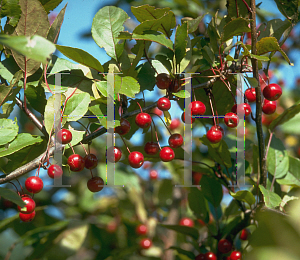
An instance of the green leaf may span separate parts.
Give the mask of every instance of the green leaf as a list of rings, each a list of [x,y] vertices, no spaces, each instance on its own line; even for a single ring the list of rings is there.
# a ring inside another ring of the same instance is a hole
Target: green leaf
[[[44,118],[44,122],[46,130],[48,133],[49,134],[54,125],[54,116],[57,115],[61,115],[60,110],[60,109],[64,102],[66,98],[66,96],[62,94],[61,97],[61,103],[60,105],[55,103],[55,96],[57,95],[52,96],[51,95],[47,101],[47,104],[45,108]]]
[[[273,259],[292,260],[298,260],[298,257],[296,253],[290,252],[289,248],[270,246],[265,246],[267,247],[262,247],[256,248],[249,253],[245,259],[246,260],[251,260],[253,259],[258,260]],[[267,233],[267,234],[265,234],[264,238],[268,238]]]
[[[35,87],[31,85],[27,85],[26,87],[25,94],[27,99],[32,107],[37,111],[42,114],[44,114],[46,104],[47,104],[44,88],[40,86]]]
[[[69,99],[68,100],[66,104],[64,113],[66,113],[62,116],[67,116],[67,121],[76,121],[83,117],[86,113],[88,110],[88,109],[90,102],[90,95],[87,93],[78,93],[80,94],[75,94]]]
[[[172,199],[173,185],[172,180],[168,179],[165,179],[160,182],[159,187],[157,193],[157,197],[159,205],[168,205],[171,201],[172,203]]]
[[[0,196],[10,201],[11,201],[21,207],[24,207],[26,204],[17,193],[11,190],[4,188],[0,187]]]
[[[97,118],[102,126],[106,128],[107,128],[107,121],[105,116],[103,116],[107,114],[106,113],[107,106],[96,104],[97,105],[92,105],[88,108],[90,112],[94,114]],[[105,113],[103,112],[101,111],[105,111]],[[115,126],[111,126],[109,127],[113,127]]]
[[[65,12],[67,5],[67,3],[62,10],[59,13],[56,17],[52,24],[51,25],[47,35],[47,39],[53,43],[56,44],[58,39],[61,28],[62,23],[63,23]]]
[[[171,225],[159,224],[163,227],[173,230],[182,234],[187,235],[191,237],[196,240],[198,239],[199,235],[198,230],[195,228],[185,226],[175,225]]]
[[[273,135],[268,154],[267,159],[267,168],[270,173],[277,178],[281,178],[285,176],[287,174],[289,167],[289,159],[287,151],[284,146],[281,140],[274,135]]]
[[[258,86],[258,82],[256,78],[250,77],[246,77],[246,79],[249,83],[252,88],[254,88]]]
[[[120,32],[124,30],[124,23],[129,17],[125,11],[120,8],[112,6],[105,6],[97,12],[93,19],[92,27],[91,32],[92,32],[92,36],[94,40],[100,48],[104,48],[107,54],[111,57],[116,60],[120,57],[124,49],[124,44],[118,44],[119,40],[117,37],[119,36]]]
[[[41,36],[35,35],[31,37],[22,36],[18,36],[0,35],[0,43],[27,57],[27,58],[32,59],[39,62],[46,63],[49,58],[50,60],[50,56],[55,50],[55,45]],[[19,65],[23,69],[22,64],[21,66],[18,59],[19,55],[14,52],[14,57]],[[33,74],[32,70],[29,75]]]
[[[179,64],[186,54],[187,40],[188,33],[187,30],[187,23],[185,23],[180,26],[179,24],[176,30],[175,39],[174,49],[175,51],[176,64]]]
[[[230,167],[232,166],[231,157],[228,147],[225,141],[223,140],[222,139],[219,143],[213,144],[207,140],[206,135],[201,138],[200,139],[201,142],[208,147],[208,152],[210,157],[215,161],[229,168]]]
[[[247,8],[243,1],[228,0],[227,3],[227,8],[229,17],[248,17],[249,15],[248,9]],[[245,0],[249,7],[251,6],[250,1],[252,0]]]
[[[82,142],[83,137],[85,133],[85,131],[78,131],[73,129],[69,129],[72,134],[72,141],[69,143],[73,146],[77,145],[81,140]]]
[[[38,0],[43,3],[44,3],[43,6],[46,12],[48,13],[56,8],[62,1],[63,0]]]
[[[0,150],[0,157],[3,157],[14,153],[28,146],[34,145],[35,144],[40,143],[43,141],[41,137],[40,136],[34,137],[30,134],[26,133],[21,133],[10,143],[9,143],[8,147],[1,147]]]
[[[149,62],[145,62],[137,67],[138,74],[137,79],[138,77],[138,82],[141,88],[141,90],[146,90],[153,91],[154,87],[156,83],[155,72],[151,65],[150,66]]]
[[[281,199],[279,195],[266,189],[261,185],[259,185],[259,187],[264,197],[265,206],[269,208],[275,208],[279,206],[281,202]]]
[[[300,102],[297,102],[297,103],[287,109],[284,110],[282,114],[281,114],[275,119],[272,122],[269,126],[269,129],[273,132],[276,126],[283,124],[287,122],[298,114],[300,113]]]
[[[299,5],[299,1],[297,0],[275,0],[276,6],[277,4],[278,9],[286,18],[291,20],[292,22],[296,24],[299,20],[299,8],[298,10]]]
[[[180,254],[184,255],[193,260],[195,259],[195,254],[190,251],[186,250],[183,249],[179,247],[172,246],[169,248],[167,249],[170,250],[172,249],[175,250]]]
[[[300,170],[299,172],[300,166],[300,159],[298,158],[296,158],[289,156],[289,172],[294,175],[297,179],[300,179]]]
[[[251,59],[252,58],[256,59],[260,61],[268,61],[271,59],[269,57],[265,56],[260,56],[252,54],[249,55]]]
[[[209,61],[210,66],[211,65],[213,64],[215,60],[215,56],[212,50],[207,46],[207,45],[203,47],[202,52],[203,56],[208,63]]]
[[[287,173],[283,178],[277,179],[276,177],[276,182],[281,185],[288,185],[294,187],[300,187],[300,183],[299,178],[296,178],[292,173],[288,172]]]
[[[252,30],[248,27],[249,21],[246,19],[242,18],[238,18],[231,21],[224,26],[222,36],[222,42],[225,42],[230,39],[234,36],[241,35],[246,32],[250,32]]]
[[[266,25],[264,24],[262,24],[259,28],[260,34],[258,38],[258,40],[260,40],[265,37],[275,37],[279,43],[281,37],[286,30],[292,25],[290,21],[286,19],[287,20],[282,21],[281,19],[274,19],[269,21],[268,21]]]
[[[50,26],[49,23],[47,14],[41,4],[38,0],[18,0],[21,7],[22,14],[15,30],[12,37],[16,35],[21,38],[11,38],[5,39],[4,45],[7,44],[8,48],[11,48],[13,56],[20,68],[24,71],[26,66],[27,77],[28,76],[32,75],[40,66],[41,61],[44,65],[50,57],[50,56],[55,50],[55,46],[50,42],[42,37],[46,37]],[[26,56],[26,60],[24,56]]]
[[[153,20],[158,19],[165,15],[165,13],[169,12],[170,8],[169,7],[161,8],[155,8],[155,6],[150,6],[147,4],[148,5],[144,5],[136,7],[132,6],[131,9],[131,10],[133,14],[139,22],[141,22],[149,20]]]
[[[287,62],[291,65],[293,65],[290,61],[288,57],[285,52],[281,49],[276,38],[274,37],[266,37],[257,42],[256,46],[257,50],[257,55],[261,55],[270,52],[274,52],[279,51],[283,56]]]
[[[205,197],[208,201],[212,203],[212,204],[215,208],[219,206],[223,197],[223,193],[222,186],[218,181],[214,179],[204,175],[201,179],[200,181],[201,189]]]
[[[251,206],[251,205],[255,204],[256,201],[254,195],[250,192],[246,190],[242,190],[235,193],[231,192],[230,191],[230,195],[236,199],[240,201],[243,201],[247,203]]]
[[[104,72],[104,70],[102,66],[98,60],[88,53],[83,50],[76,48],[65,46],[57,45],[56,43],[56,48],[63,54],[67,57],[81,64],[90,68],[94,69],[99,72]]]
[[[186,90],[180,90],[180,91],[176,93],[172,93],[173,95],[178,97],[181,98],[190,98],[190,93]]]
[[[18,2],[20,1],[16,0],[3,0],[1,1],[0,14],[0,18],[9,17],[9,21],[8,24],[14,27],[16,26],[20,18],[21,14],[21,10],[20,6]]]
[[[199,190],[196,188],[192,188],[191,187],[190,192],[188,195],[188,200],[190,209],[193,211],[194,215],[197,219],[200,219],[205,220],[207,217],[208,219],[208,209],[207,204],[204,197],[203,192]]]
[[[97,88],[104,97],[107,97],[107,81],[99,81],[95,82]]]
[[[17,119],[16,117],[14,121],[10,119],[0,119],[0,146],[4,145],[14,140],[15,138],[18,134],[19,128],[17,123]]]
[[[192,52],[191,41],[189,37],[187,37],[187,43],[186,54],[181,61],[179,65],[180,66],[177,66],[178,70],[178,74],[179,73],[183,72],[187,68],[191,61],[192,56]]]
[[[129,97],[134,98],[135,98],[135,94],[139,93],[140,91],[140,87],[138,81],[132,77],[129,76],[121,77],[119,75],[115,75],[115,94],[118,93],[123,94]]]
[[[187,23],[188,33],[192,33],[196,31],[197,30],[198,30],[199,25],[204,17],[207,13],[206,13],[202,15],[197,17],[198,18],[192,19],[184,20],[184,18],[182,18],[182,24],[185,23]]]
[[[298,200],[299,198],[299,197],[284,195],[284,196],[280,205],[280,210],[281,210],[283,209],[285,205],[287,205],[289,201]]]

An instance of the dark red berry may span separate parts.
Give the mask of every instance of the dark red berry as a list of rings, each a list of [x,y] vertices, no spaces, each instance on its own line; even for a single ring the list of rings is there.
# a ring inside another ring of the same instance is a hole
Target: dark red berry
[[[145,153],[151,155],[156,155],[154,154],[158,153],[159,149],[159,147],[158,143],[150,141],[151,142],[147,142],[144,147]]]
[[[32,177],[28,177],[25,182],[25,186],[28,191],[32,193],[39,193],[43,188],[43,183],[42,179],[36,176],[30,176]]]
[[[183,218],[182,218],[179,223],[179,225],[184,226],[193,227],[194,225],[194,224],[193,220],[187,217]]]
[[[212,252],[207,252],[205,255],[205,260],[217,260],[217,259],[216,255]]]
[[[150,115],[146,113],[140,113],[136,116],[135,121],[135,123],[141,128],[148,128],[151,124],[152,120]]]
[[[92,192],[97,192],[102,190],[104,186],[104,181],[101,177],[97,176],[95,176],[88,180],[87,185],[88,189]]]
[[[243,229],[241,232],[240,237],[241,240],[247,240],[248,238],[248,230],[247,229]]]
[[[263,90],[263,95],[267,100],[274,101],[278,99],[282,94],[282,90],[280,86],[277,84],[273,83],[266,86]]]
[[[230,112],[226,114],[224,120],[224,122],[228,127],[233,128],[237,126],[239,122],[239,118],[238,117],[235,113]]]
[[[143,235],[147,234],[147,230],[148,232],[147,227],[147,226],[143,224],[141,224],[137,226],[136,229],[136,234],[139,235]]]
[[[161,73],[157,75],[156,80],[156,84],[159,89],[168,89],[170,85],[172,82],[171,78],[169,77],[171,76],[165,73]]]
[[[20,211],[19,216],[20,220],[24,222],[29,222],[33,220],[36,214],[34,210],[33,212],[32,212],[28,214],[22,213]]]
[[[163,148],[162,148],[159,155],[162,161],[164,162],[168,162],[173,160],[175,156],[175,154],[173,150],[171,150],[173,149],[169,147],[165,147]]]
[[[205,113],[206,109],[205,105],[200,101],[193,101],[193,103],[192,101],[190,105],[191,107],[191,114],[194,115],[203,115]]]
[[[98,160],[96,156],[96,155],[93,154],[89,154],[85,156],[84,159],[85,163],[85,167],[88,169],[92,169],[96,168],[98,164]]]
[[[61,129],[57,134],[57,138],[60,143],[65,144],[69,144],[67,143],[71,142],[72,138],[72,134],[69,130],[65,129]]]
[[[165,97],[163,97],[159,99],[157,103],[157,106],[160,110],[165,111],[169,110],[171,107],[171,103],[169,99]]]
[[[155,170],[151,170],[149,174],[150,179],[154,180],[158,178],[158,172]]]
[[[241,259],[242,255],[241,252],[237,251],[233,251],[230,256],[230,259],[233,260],[241,260],[242,258]]]
[[[130,130],[131,126],[128,120],[127,120],[123,118],[121,118],[120,122],[120,126],[119,126],[115,128],[115,132],[119,134],[119,135],[123,135],[127,134]]]
[[[150,239],[146,238],[145,238],[141,240],[140,243],[141,248],[146,249],[150,248],[152,245],[152,241]]]
[[[139,168],[143,165],[144,161],[144,157],[143,154],[137,151],[136,151],[129,153],[128,159],[129,163],[132,168]]]
[[[168,142],[170,146],[170,147],[175,148],[181,147],[183,144],[183,138],[180,134],[176,133],[178,134],[173,134],[169,137]]]
[[[235,113],[235,114],[239,113],[243,113],[241,114],[245,113],[245,117],[246,116],[250,115],[251,111],[251,108],[249,104],[247,103],[241,103],[243,104],[239,104],[238,112],[237,110],[237,106],[236,104],[232,107],[231,112]],[[244,111],[243,110],[244,108]]]
[[[232,247],[232,243],[229,240],[225,239],[221,239],[220,241],[219,239],[218,245],[218,249],[221,253],[225,254],[231,251]]]
[[[250,102],[255,102],[256,100],[256,93],[255,88],[250,88],[245,91],[245,95],[249,103]]]
[[[29,195],[25,194],[24,196],[23,194],[21,198],[26,204],[22,209],[19,205],[18,208],[19,212],[26,214],[28,214],[32,213],[35,209],[36,205],[35,202]]]
[[[185,113],[184,111],[181,117],[182,121],[187,124],[191,124],[189,122],[185,122]],[[195,122],[195,118],[191,117],[191,123],[194,123]]]
[[[217,143],[221,141],[223,136],[222,131],[219,130],[217,126],[212,126],[208,131],[206,136],[208,140],[212,143]]]
[[[262,110],[264,113],[270,115],[268,114],[273,114],[276,110],[277,102],[275,101],[270,101],[266,99],[264,99]]]
[[[49,177],[53,179],[56,178],[58,178],[62,176],[63,172],[62,168],[59,165],[53,164],[48,168],[47,172]]]
[[[201,253],[195,257],[195,260],[206,260],[205,256],[206,255]]]
[[[181,123],[179,119],[176,118],[172,120],[170,126],[169,125],[170,130],[174,130],[178,128],[179,127]]]
[[[85,166],[85,162],[83,158],[79,155],[78,154],[74,154],[70,156],[69,157],[67,162],[70,167],[71,171],[78,172],[83,170]]]
[[[121,158],[122,157],[122,153],[121,149],[115,146],[113,147],[109,147],[106,153],[107,159],[110,162],[115,163],[113,162],[118,162]]]

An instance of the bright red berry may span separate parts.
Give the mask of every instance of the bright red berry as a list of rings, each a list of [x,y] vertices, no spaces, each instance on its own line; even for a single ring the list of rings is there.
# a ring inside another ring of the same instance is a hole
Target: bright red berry
[[[255,102],[256,100],[256,93],[255,88],[250,88],[245,91],[245,95],[249,103],[250,102]]]
[[[223,136],[222,131],[215,126],[212,126],[208,131],[206,136],[208,140],[212,143],[217,143],[221,141]]]
[[[141,240],[140,243],[141,248],[146,249],[150,248],[152,246],[152,242],[149,238],[145,238]]]
[[[169,137],[168,142],[170,146],[170,147],[175,148],[181,147],[183,144],[183,138],[180,134],[176,133],[177,134],[173,134]]]
[[[144,157],[143,154],[137,151],[136,151],[129,153],[128,159],[129,163],[132,168],[139,168],[143,165],[144,161]]]
[[[233,260],[241,260],[242,255],[241,252],[237,251],[233,251],[230,256],[230,259]]]
[[[92,154],[87,154],[84,158],[85,163],[85,167],[88,169],[92,169],[96,168],[98,164],[98,160],[96,155]]]
[[[264,113],[270,115],[268,114],[273,114],[276,110],[277,102],[275,101],[270,101],[266,99],[264,99],[262,110]]]
[[[229,240],[225,239],[221,239],[220,241],[219,239],[218,245],[218,249],[221,253],[225,254],[231,251],[232,247],[232,243]]]
[[[156,84],[159,89],[168,89],[171,83],[172,83],[172,79],[169,77],[171,76],[165,73],[161,73],[157,75],[156,80]]]
[[[152,120],[150,115],[147,113],[140,113],[136,116],[135,121],[135,123],[141,128],[148,128],[151,124]]]
[[[47,172],[49,177],[53,179],[56,178],[58,178],[62,176],[63,172],[62,168],[59,165],[53,164],[48,168]]]
[[[88,180],[87,185],[88,189],[92,192],[97,192],[102,190],[104,186],[104,181],[101,177],[97,176],[95,176]]]
[[[239,122],[239,118],[238,117],[235,113],[230,112],[226,114],[224,120],[224,122],[228,127],[233,128],[237,126]]]
[[[191,107],[191,114],[194,115],[203,115],[205,113],[206,109],[205,105],[200,101],[193,101],[193,103],[192,101],[190,105]]]
[[[169,110],[171,107],[171,103],[169,99],[165,97],[163,97],[159,99],[157,103],[157,106],[160,110],[165,111]]]
[[[32,212],[28,214],[22,213],[20,211],[19,216],[20,220],[24,222],[29,222],[33,220],[36,214],[34,210],[33,212]]]
[[[205,260],[217,260],[217,259],[216,255],[212,252],[207,252],[205,255]]]
[[[194,224],[193,220],[187,217],[183,218],[182,218],[179,223],[179,225],[184,226],[193,227],[194,225]]]
[[[28,177],[25,182],[25,186],[28,191],[32,193],[39,193],[43,188],[43,183],[42,179],[36,176],[30,176],[32,177]]]
[[[201,253],[195,257],[195,260],[206,260],[205,256],[206,255]]]
[[[168,147],[163,147],[165,148],[162,148],[159,155],[162,161],[164,162],[168,162],[173,160],[175,156],[175,154],[172,148]]]
[[[84,157],[83,159],[80,155],[76,154],[74,154],[70,156],[69,157],[67,162],[70,167],[71,171],[78,172],[83,170],[85,166],[85,164]]]
[[[179,119],[176,118],[172,120],[170,126],[169,125],[170,130],[174,130],[178,128],[179,127],[181,123]]]
[[[61,129],[57,134],[57,138],[60,143],[65,144],[69,144],[67,143],[71,142],[72,138],[72,134],[69,130],[65,129]]]
[[[136,229],[136,234],[139,235],[146,235],[148,230],[147,231],[147,226],[143,224],[141,224],[137,226]]]
[[[123,135],[127,134],[130,130],[131,126],[128,120],[127,120],[123,118],[121,118],[120,122],[120,126],[119,126],[115,128],[115,132],[119,134],[119,135]]]
[[[156,155],[154,154],[158,153],[159,149],[158,143],[150,141],[151,142],[147,142],[144,147],[144,150],[146,154],[151,155]]]
[[[238,112],[237,110],[237,106],[236,104],[232,107],[231,112],[235,113],[235,114],[239,113],[243,113],[243,112],[245,113],[245,117],[246,116],[250,115],[251,111],[251,106],[247,103],[241,103],[243,104],[239,104]],[[243,110],[244,108],[244,111]]]
[[[263,95],[267,100],[274,101],[278,99],[282,94],[282,90],[280,86],[277,84],[273,83],[266,86],[263,90]]]
[[[29,195],[25,194],[24,196],[23,194],[21,198],[26,204],[22,209],[19,205],[18,208],[19,212],[26,214],[28,214],[32,213],[35,209],[36,205],[35,202]]]
[[[241,232],[240,237],[241,240],[247,240],[248,238],[248,230],[247,229],[243,229]]]
[[[158,178],[158,172],[155,170],[151,170],[149,174],[150,179],[154,180]]]
[[[115,146],[113,147],[114,146],[110,147],[109,147],[106,153],[107,159],[110,162],[115,163],[113,162],[117,162],[121,159],[122,155],[122,152],[120,148]]]
[[[187,124],[191,124],[189,122],[185,122],[185,113],[184,111],[181,117],[182,121]],[[194,123],[195,122],[195,118],[191,117],[191,123]]]

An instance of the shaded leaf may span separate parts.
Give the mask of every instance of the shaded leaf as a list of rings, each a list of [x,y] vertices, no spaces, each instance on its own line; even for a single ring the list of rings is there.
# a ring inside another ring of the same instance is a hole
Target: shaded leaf
[[[164,15],[164,14],[170,10],[170,8],[169,7],[161,8],[155,8],[155,6],[151,6],[147,4],[145,5],[144,5],[136,7],[132,6],[131,9],[132,12],[139,22],[142,22],[147,20],[151,20],[158,19]]]
[[[218,207],[223,197],[222,185],[216,180],[207,176],[203,175],[200,182],[201,188],[201,189],[206,199],[210,202],[211,202],[214,207]]]
[[[51,25],[47,35],[47,39],[53,43],[56,44],[58,39],[61,28],[62,23],[63,23],[65,12],[67,5],[67,3],[62,10],[59,13],[56,17],[52,24]]]
[[[36,87],[35,87],[31,85],[27,85],[25,92],[26,97],[32,107],[37,111],[42,114],[44,114],[46,104],[47,104],[44,88],[40,86]]]
[[[203,192],[199,190],[196,188],[192,188],[191,187],[190,192],[188,195],[188,200],[190,209],[193,211],[194,215],[197,219],[201,219],[203,220],[207,218],[208,216],[208,209],[207,204],[204,197]]]
[[[273,19],[269,21],[268,21],[266,25],[264,24],[262,24],[259,28],[260,34],[258,38],[258,40],[260,40],[265,37],[275,37],[279,43],[281,37],[286,30],[292,25],[290,21],[289,20],[285,20],[283,21],[280,19]]]
[[[281,199],[279,195],[273,192],[268,190],[261,185],[259,185],[259,187],[264,197],[265,206],[269,208],[275,208],[279,206],[281,202]]]
[[[21,207],[24,207],[26,204],[17,193],[11,190],[4,188],[0,187],[0,196],[10,201],[11,201]]]
[[[231,17],[248,17],[249,15],[248,9],[247,8],[243,1],[229,0],[227,0],[227,5],[228,15]],[[245,2],[249,5],[247,6],[251,6],[250,1],[251,0],[245,0]]]
[[[204,17],[207,13],[206,13],[202,15],[197,17],[198,18],[192,19],[184,20],[184,18],[182,18],[182,24],[185,23],[187,23],[188,33],[190,33],[194,32],[198,29],[199,25]]]
[[[161,226],[175,231],[181,233],[185,235],[191,236],[193,239],[197,240],[199,236],[198,230],[195,228],[185,226],[175,225],[170,225],[160,224]]]
[[[191,252],[183,249],[179,247],[171,246],[171,247],[167,249],[169,250],[171,249],[175,250],[180,254],[187,256],[189,258],[194,260],[195,258],[195,257],[194,253]]]
[[[299,8],[298,10],[299,5],[299,1],[297,0],[274,0],[277,6],[279,11],[288,19],[290,19],[293,23],[297,23],[299,20]]]
[[[18,0],[3,0],[1,1],[0,12],[0,18],[9,17],[9,21],[8,24],[14,27],[16,26],[20,18],[21,14],[21,9]]]
[[[48,13],[56,8],[62,1],[63,0],[39,0],[43,5],[44,8],[47,13]]]
[[[222,36],[222,42],[225,42],[230,39],[234,36],[241,35],[246,32],[250,32],[252,30],[248,27],[249,21],[243,18],[238,18],[231,21],[224,26]]]
[[[236,199],[247,203],[251,206],[251,205],[255,204],[256,201],[254,196],[250,191],[246,190],[242,190],[235,193],[233,192],[230,192],[230,195]]]

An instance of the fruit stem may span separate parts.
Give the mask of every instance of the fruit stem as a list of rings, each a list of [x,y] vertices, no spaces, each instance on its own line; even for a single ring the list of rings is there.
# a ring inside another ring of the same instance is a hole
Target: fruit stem
[[[123,142],[129,153],[130,155],[131,153],[128,147],[125,142],[125,141],[121,135],[119,135],[121,138]]]
[[[70,144],[72,143],[68,143],[73,152],[74,155],[75,153],[75,152],[72,145]]]
[[[14,183],[10,181],[8,183],[12,184],[15,188],[19,196],[20,196],[20,193],[18,189]]]
[[[17,178],[16,177],[16,181],[17,181],[21,188],[22,194],[25,194],[22,186]]]
[[[152,120],[155,130],[156,139],[160,150],[161,150],[161,147],[159,142],[157,133],[156,126],[153,120]]]
[[[152,63],[149,58],[146,52],[146,51],[145,47],[144,50],[145,56],[147,60],[156,73],[157,74],[159,74],[155,68],[152,64]],[[145,45],[145,40],[144,43]]]
[[[92,178],[94,177],[92,173],[92,170],[90,169],[91,174]]]
[[[157,115],[158,114],[152,113],[152,112],[149,112],[149,114],[152,114],[158,116],[161,120],[167,129],[170,135],[172,135],[171,131],[169,129],[168,127],[164,121],[159,115]],[[155,126],[155,123],[154,126]],[[152,120],[153,121],[153,120]],[[154,122],[153,122],[154,123]]]
[[[44,70],[44,77],[45,83],[48,89],[51,93],[53,96],[54,94],[50,88],[47,81],[47,75],[46,77],[47,69],[47,65],[49,64],[46,64]]]
[[[84,150],[86,154],[87,156],[88,154],[88,152],[87,151],[81,141],[80,143]]]
[[[216,126],[215,114],[214,111],[211,97],[211,93],[209,89],[207,92],[208,98],[209,96],[210,105],[213,117],[214,126]]]
[[[143,113],[142,109],[139,103],[137,102],[138,105],[141,111],[141,113]]]

